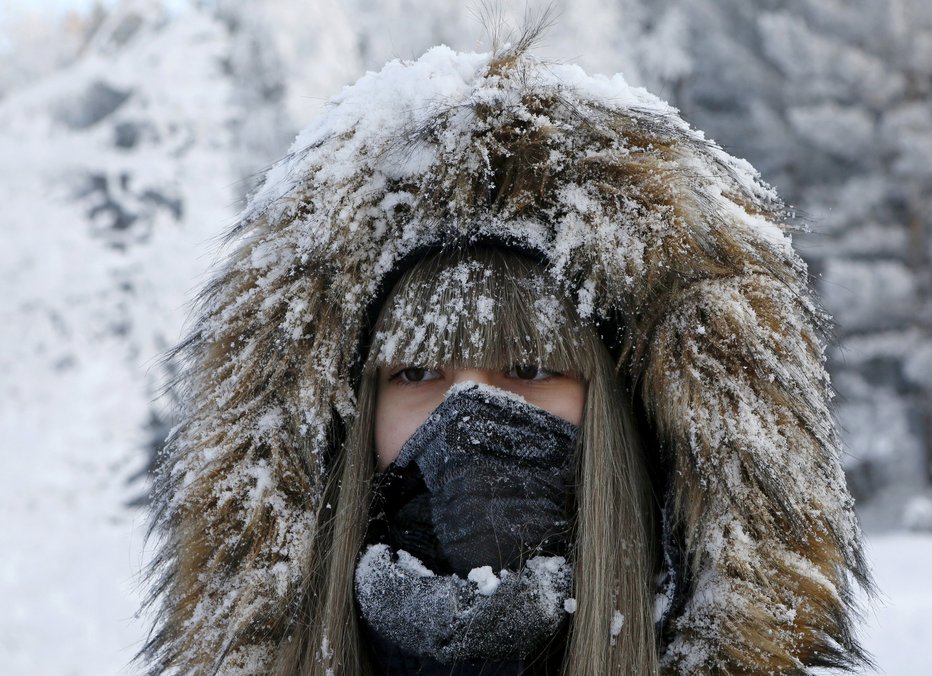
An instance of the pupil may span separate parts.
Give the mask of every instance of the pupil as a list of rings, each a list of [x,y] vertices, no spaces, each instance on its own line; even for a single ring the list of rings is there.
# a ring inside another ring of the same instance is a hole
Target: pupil
[[[405,370],[405,376],[409,381],[418,382],[422,380],[425,372],[425,369],[421,367],[413,367]]]
[[[538,367],[534,365],[524,364],[520,364],[516,366],[516,373],[519,378],[526,379],[532,379],[536,376],[538,371]]]

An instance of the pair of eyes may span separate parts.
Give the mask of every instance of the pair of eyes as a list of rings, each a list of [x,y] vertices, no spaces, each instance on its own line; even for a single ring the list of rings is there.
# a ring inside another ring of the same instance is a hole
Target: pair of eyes
[[[440,371],[418,366],[416,367],[407,367],[396,371],[389,377],[389,381],[408,383],[417,383],[437,380],[443,376]],[[541,381],[562,375],[558,372],[546,369],[538,365],[530,364],[516,364],[509,370],[504,372],[507,377],[521,380],[536,381]]]

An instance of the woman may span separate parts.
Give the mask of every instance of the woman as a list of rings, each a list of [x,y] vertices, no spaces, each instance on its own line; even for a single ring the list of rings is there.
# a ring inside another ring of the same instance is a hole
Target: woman
[[[359,442],[357,470],[344,469],[340,482],[364,487],[372,475],[373,451],[380,471],[377,509],[385,523],[367,528],[369,546],[356,571],[357,600],[361,608],[363,637],[372,647],[376,673],[450,673],[449,664],[461,664],[459,673],[559,673],[566,641],[586,640],[575,652],[615,653],[627,672],[646,671],[655,662],[653,606],[654,576],[651,489],[643,453],[637,446],[631,404],[614,372],[614,361],[592,323],[582,322],[553,277],[531,259],[500,246],[493,248],[459,248],[418,257],[381,306],[360,385],[359,416],[372,422],[356,427],[369,444],[352,438],[346,452]],[[402,552],[413,554],[434,574],[407,573]],[[594,628],[557,638],[573,607],[574,627]],[[566,556],[585,568],[571,593],[572,571]],[[624,615],[625,631],[611,634],[614,614]],[[596,667],[579,661],[581,674]]]
[[[586,76],[579,68],[539,63],[523,43],[495,54],[458,54],[438,46],[413,63],[392,62],[343,91],[271,172],[233,233],[231,257],[202,296],[199,323],[175,353],[186,361],[183,418],[172,434],[158,486],[157,526],[163,537],[151,602],[160,604],[157,627],[143,652],[153,673],[568,673],[806,673],[817,665],[857,668],[867,660],[852,636],[852,582],[870,586],[859,531],[841,469],[823,355],[824,317],[808,292],[805,265],[792,249],[780,202],[750,168],[691,130],[666,104],[621,80]],[[458,442],[449,430],[467,425]]]

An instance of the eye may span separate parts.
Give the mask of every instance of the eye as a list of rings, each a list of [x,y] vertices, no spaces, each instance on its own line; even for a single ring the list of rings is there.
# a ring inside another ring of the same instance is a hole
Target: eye
[[[515,364],[508,373],[508,377],[526,380],[540,381],[560,375],[559,373],[545,369],[535,364]]]
[[[418,367],[407,367],[397,371],[389,377],[389,381],[399,382],[403,384],[408,384],[433,381],[441,377],[438,371],[428,369],[424,367],[416,366]]]

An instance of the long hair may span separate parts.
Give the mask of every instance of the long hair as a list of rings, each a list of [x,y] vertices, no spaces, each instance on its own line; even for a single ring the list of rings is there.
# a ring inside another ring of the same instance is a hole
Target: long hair
[[[519,363],[537,363],[549,369],[577,374],[587,385],[577,465],[574,551],[576,612],[570,616],[563,672],[568,675],[650,673],[656,672],[657,651],[652,608],[656,541],[651,490],[642,449],[635,432],[630,395],[594,325],[580,320],[573,307],[536,262],[515,252],[490,247],[434,253],[413,264],[395,285],[381,307],[361,373],[356,416],[333,463],[318,514],[318,525],[302,605],[299,634],[285,644],[275,667],[278,674],[371,674],[353,596],[353,573],[366,528],[375,458],[373,438],[378,368],[400,363],[415,363],[427,367],[504,369]]]

